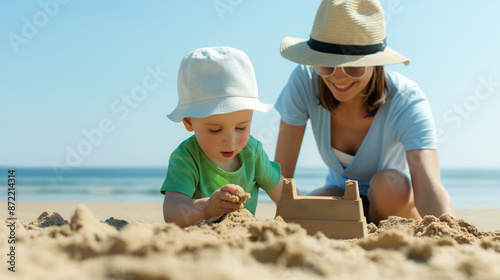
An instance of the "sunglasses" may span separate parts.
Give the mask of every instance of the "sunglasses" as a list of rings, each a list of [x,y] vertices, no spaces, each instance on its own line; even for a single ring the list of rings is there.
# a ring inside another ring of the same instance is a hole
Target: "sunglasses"
[[[314,71],[319,75],[326,78],[332,76],[335,72],[337,68],[341,68],[345,75],[346,75],[351,78],[355,79],[359,79],[363,77],[366,73],[366,67],[333,67],[317,66],[313,66]]]

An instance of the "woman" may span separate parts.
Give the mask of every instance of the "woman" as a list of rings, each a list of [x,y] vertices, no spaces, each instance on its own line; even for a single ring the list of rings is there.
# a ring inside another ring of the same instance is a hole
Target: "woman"
[[[284,38],[281,47],[281,56],[300,64],[294,71],[276,103],[276,109],[281,113],[281,123],[275,159],[281,165],[283,177],[293,177],[294,172],[307,121],[310,119],[317,146],[324,162],[330,168],[325,187],[313,191],[310,195],[343,195],[345,179],[358,179],[366,217],[371,221],[377,223],[391,215],[413,218],[420,218],[426,215],[455,214],[450,196],[440,182],[435,129],[430,108],[425,96],[415,83],[396,73],[384,72],[383,64],[410,63],[407,58],[386,46],[386,34],[384,14],[380,4],[377,0],[353,1],[325,1],[320,5],[313,27],[310,39]]]

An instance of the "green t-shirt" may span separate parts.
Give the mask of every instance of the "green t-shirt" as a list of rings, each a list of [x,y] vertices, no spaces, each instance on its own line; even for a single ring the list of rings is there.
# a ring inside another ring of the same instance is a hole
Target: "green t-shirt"
[[[228,172],[221,169],[211,162],[203,153],[194,135],[181,143],[173,152],[170,157],[166,178],[161,188],[162,195],[167,191],[175,191],[186,195],[194,199],[209,197],[214,191],[227,184],[235,184],[240,186],[247,192],[251,194],[251,198],[246,201],[244,207],[254,214],[257,206],[258,190],[259,187],[267,191],[273,189],[279,182],[281,175],[280,167],[278,163],[270,161],[260,142],[251,136],[246,146],[239,154],[242,165],[239,170],[232,172]]]

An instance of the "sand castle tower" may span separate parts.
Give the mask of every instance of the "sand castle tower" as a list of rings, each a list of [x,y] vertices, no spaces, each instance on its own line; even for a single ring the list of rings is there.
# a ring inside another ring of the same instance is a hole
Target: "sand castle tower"
[[[367,232],[366,219],[364,216],[362,202],[359,193],[358,182],[353,180],[347,180],[345,184],[345,192],[343,197],[321,196],[298,196],[294,179],[284,179],[281,198],[278,204],[277,209],[276,216],[280,216],[287,222],[291,222],[299,224],[311,235],[319,231],[323,232],[327,237],[337,239],[342,239],[363,238],[368,236]]]

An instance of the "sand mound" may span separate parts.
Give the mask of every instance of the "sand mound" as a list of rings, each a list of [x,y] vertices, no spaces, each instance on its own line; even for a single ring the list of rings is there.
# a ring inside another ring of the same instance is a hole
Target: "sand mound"
[[[199,222],[193,226],[183,229],[174,225],[145,223],[111,218],[103,222],[98,221],[87,207],[79,205],[69,222],[56,212],[46,211],[32,223],[18,224],[16,245],[18,257],[14,279],[256,279],[496,279],[500,279],[500,236],[492,232],[483,232],[467,222],[445,215],[439,217],[426,217],[422,221],[393,217],[382,222],[379,226],[369,225],[369,237],[361,240],[330,240],[320,233],[310,237],[299,225],[286,223],[279,217],[273,220],[259,220],[245,210],[229,214],[217,219]],[[0,220],[0,247],[4,253],[7,247],[8,227]],[[5,268],[0,271],[0,279],[11,279],[13,274]]]
[[[68,221],[64,219],[56,212],[50,210],[46,210],[35,220],[29,223],[28,227],[26,228],[31,229],[42,228],[52,226],[58,226],[66,224],[68,224]]]

